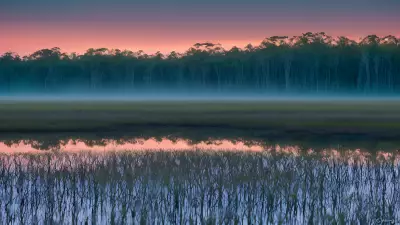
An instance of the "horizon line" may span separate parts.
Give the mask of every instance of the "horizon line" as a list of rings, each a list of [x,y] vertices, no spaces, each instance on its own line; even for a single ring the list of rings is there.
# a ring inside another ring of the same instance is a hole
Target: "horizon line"
[[[270,36],[270,37],[266,37],[257,41],[255,40],[249,40],[245,42],[243,41],[242,43],[236,42],[237,44],[233,43],[233,41],[225,40],[225,45],[223,43],[224,41],[213,41],[209,40],[197,41],[192,41],[195,43],[193,44],[185,48],[181,47],[180,50],[172,47],[170,50],[161,50],[145,51],[140,48],[115,48],[111,47],[111,48],[103,46],[93,47],[87,48],[83,50],[79,51],[68,50],[61,52],[68,54],[84,54],[90,49],[100,49],[104,48],[108,50],[133,51],[133,53],[142,52],[149,55],[156,54],[156,53],[167,54],[174,52],[178,54],[183,54],[188,50],[194,47],[196,43],[212,43],[221,46],[223,50],[228,50],[236,47],[240,49],[244,49],[247,45],[251,45],[254,47],[259,47],[263,40],[274,36]],[[51,46],[53,47],[49,47],[39,48],[31,53],[25,52],[24,54],[14,51],[10,49],[8,51],[0,52],[0,57],[6,53],[12,53],[22,57],[30,55],[37,51],[45,49],[49,49],[58,48],[61,50],[66,48],[62,48],[55,46]],[[334,41],[337,37],[345,37],[357,43],[361,43],[362,39],[370,35],[375,35],[375,34],[372,33],[368,35],[356,37],[348,35],[341,35],[331,36],[323,32],[328,36],[332,37]],[[400,34],[387,34],[385,35],[376,35],[381,38],[385,37],[390,35],[400,39]],[[289,36],[287,37],[293,37],[300,36],[308,32],[304,32],[299,35]],[[310,32],[313,33],[322,33],[320,32]],[[276,36],[281,36],[279,35],[273,35]]]

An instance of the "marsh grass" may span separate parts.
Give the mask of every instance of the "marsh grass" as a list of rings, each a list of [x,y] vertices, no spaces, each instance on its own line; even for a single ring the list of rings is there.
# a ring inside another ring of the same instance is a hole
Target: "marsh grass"
[[[371,159],[361,160],[356,157],[349,161],[347,154],[340,158],[322,157],[318,155],[299,156],[270,152],[216,152],[208,151],[168,152],[156,150],[152,151],[136,151],[96,153],[90,152],[67,153],[63,152],[49,152],[41,154],[0,154],[0,223],[17,224],[196,224],[368,224],[376,218],[389,218],[399,220],[400,198],[399,190],[400,186],[399,172],[400,166],[394,162],[394,158],[379,161]]]
[[[18,132],[59,131],[77,131],[94,130],[98,131],[111,130],[134,130],[135,126],[176,126],[199,127],[218,127],[256,129],[304,130],[316,132],[342,132],[346,133],[357,132],[373,132],[400,133],[400,104],[395,100],[368,101],[263,101],[140,101],[11,101],[0,101],[0,131],[7,132],[14,131]]]

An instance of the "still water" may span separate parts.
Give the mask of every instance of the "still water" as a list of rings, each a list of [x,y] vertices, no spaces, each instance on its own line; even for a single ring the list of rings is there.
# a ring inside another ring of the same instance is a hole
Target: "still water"
[[[44,141],[28,139],[3,140],[0,144],[0,224],[373,224],[381,221],[400,222],[400,168],[399,164],[400,154],[396,149],[386,150],[377,149],[373,151],[354,148],[307,148],[298,145],[282,144],[271,144],[259,140],[227,139],[192,140],[185,138],[152,137],[148,138],[134,138],[121,139],[103,138],[96,139],[68,138]]]

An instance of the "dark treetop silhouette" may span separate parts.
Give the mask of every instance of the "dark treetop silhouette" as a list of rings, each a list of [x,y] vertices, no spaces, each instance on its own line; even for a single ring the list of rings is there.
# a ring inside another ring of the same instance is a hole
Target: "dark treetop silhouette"
[[[172,52],[166,55],[159,52],[153,55],[146,54],[142,51],[134,52],[125,50],[101,48],[88,50],[82,55],[64,53],[58,48],[42,49],[28,56],[21,57],[11,52],[7,52],[0,57],[0,89],[2,93],[35,92],[43,93],[64,92],[97,92],[121,90],[134,91],[155,88],[169,88],[173,89],[194,88],[220,91],[229,90],[235,91],[248,89],[269,92],[293,92],[302,91],[324,93],[398,93],[400,89],[400,40],[393,36],[379,37],[371,34],[357,42],[344,37],[333,38],[322,32],[316,33],[309,32],[295,37],[275,36],[267,38],[258,46],[247,45],[243,50],[236,47],[226,51],[219,44],[209,43],[197,43],[184,53]]]

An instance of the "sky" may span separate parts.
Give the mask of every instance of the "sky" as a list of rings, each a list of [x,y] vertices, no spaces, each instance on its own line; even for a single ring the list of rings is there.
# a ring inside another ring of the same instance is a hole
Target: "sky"
[[[400,37],[400,0],[394,0],[245,0],[206,0],[200,1],[188,0],[36,0],[0,0],[0,54],[9,51],[15,52],[21,55],[26,55],[43,48],[61,47],[61,51],[83,53],[86,49],[105,47],[110,48],[127,49],[135,51],[142,50],[151,54],[157,51],[165,53],[172,51],[184,52],[195,43],[207,41],[221,43],[223,47],[228,49],[234,46],[243,47],[249,43],[257,45],[266,37],[277,35],[295,36],[309,31],[314,32],[323,31],[330,35],[335,36],[343,35],[355,39],[370,34],[384,35],[391,34]]]

